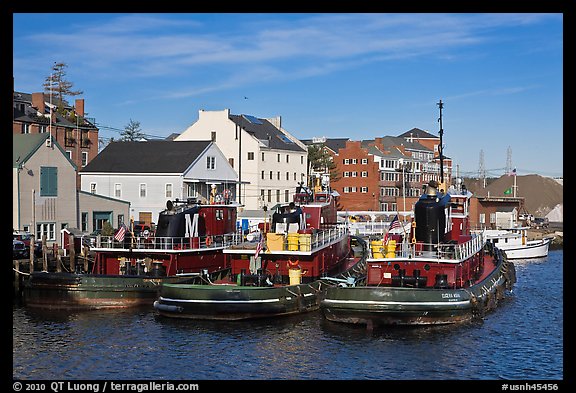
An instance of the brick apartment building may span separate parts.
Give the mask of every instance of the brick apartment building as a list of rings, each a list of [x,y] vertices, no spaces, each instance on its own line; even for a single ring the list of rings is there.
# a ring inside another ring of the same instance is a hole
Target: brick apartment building
[[[28,134],[51,133],[53,138],[63,147],[70,160],[74,163],[79,170],[94,158],[98,153],[98,140],[99,130],[95,125],[95,120],[85,117],[84,99],[76,99],[74,106],[64,105],[62,112],[58,111],[56,103],[50,103],[49,96],[41,92],[33,93],[13,92],[13,134]],[[76,188],[80,190],[80,178],[77,172],[76,177]]]
[[[358,211],[411,211],[412,206],[409,202],[404,207],[404,201],[408,198],[418,197],[422,194],[423,186],[432,180],[440,181],[440,162],[438,152],[439,138],[425,131],[415,128],[396,137],[392,136],[379,137],[372,140],[354,141],[340,139],[318,138],[302,141],[306,144],[322,144],[326,150],[333,158],[339,177],[330,185],[341,194],[339,202],[341,210]],[[451,179],[452,165],[450,158],[443,156],[444,180],[448,188]]]

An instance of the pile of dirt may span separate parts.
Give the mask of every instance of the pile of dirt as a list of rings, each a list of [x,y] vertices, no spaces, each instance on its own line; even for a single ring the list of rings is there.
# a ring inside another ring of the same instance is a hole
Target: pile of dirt
[[[516,197],[524,197],[524,207],[527,213],[533,214],[536,217],[545,217],[551,212],[550,221],[563,221],[562,213],[563,209],[563,185],[550,178],[532,174],[530,175],[516,176]],[[505,175],[498,178],[486,179],[486,187],[484,187],[483,181],[477,179],[467,178],[463,179],[464,185],[476,196],[487,196],[498,197],[513,196],[514,194],[505,194],[505,191],[512,188],[514,184],[514,177]]]

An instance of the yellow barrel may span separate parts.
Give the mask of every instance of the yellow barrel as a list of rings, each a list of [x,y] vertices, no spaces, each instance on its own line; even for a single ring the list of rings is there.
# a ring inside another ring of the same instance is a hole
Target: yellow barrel
[[[299,234],[297,233],[289,233],[287,236],[288,250],[291,251],[298,251],[298,244]]]
[[[379,258],[383,258],[382,249],[382,247],[383,245],[381,240],[373,240],[375,241],[371,241],[370,244],[372,252],[372,256],[377,259]]]
[[[311,234],[307,234],[303,233],[305,234],[299,234],[299,239],[300,251],[311,251]]]
[[[302,272],[300,268],[291,268],[293,269],[289,269],[289,275],[290,285],[297,285],[301,283],[301,272]]]
[[[270,251],[283,251],[284,235],[282,234],[270,233],[266,233],[266,237],[267,243],[266,241],[267,249]]]
[[[394,240],[389,240],[389,241],[386,247],[387,251],[386,256],[386,258],[394,258],[395,256],[396,245],[396,241]]]

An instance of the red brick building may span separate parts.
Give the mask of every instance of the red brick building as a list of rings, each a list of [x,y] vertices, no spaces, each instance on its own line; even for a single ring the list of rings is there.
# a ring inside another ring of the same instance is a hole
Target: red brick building
[[[62,146],[69,158],[77,167],[77,189],[80,189],[80,179],[78,171],[94,158],[98,153],[98,140],[99,130],[95,125],[94,119],[87,118],[84,109],[84,99],[76,99],[74,107],[65,104],[61,113],[53,101],[51,110],[49,97],[42,92],[32,93],[13,92],[13,134],[26,134],[51,133],[53,138]]]
[[[389,136],[375,138],[374,140],[352,141],[348,140],[323,138],[303,141],[306,145],[322,143],[333,158],[339,178],[332,182],[331,186],[341,194],[339,203],[341,210],[356,211],[411,211],[412,206],[408,202],[404,207],[404,199],[412,197],[419,197],[422,193],[423,187],[431,180],[440,181],[440,166],[438,154],[439,137],[415,128],[397,137]],[[448,187],[450,183],[452,164],[450,158],[444,157],[444,181]]]

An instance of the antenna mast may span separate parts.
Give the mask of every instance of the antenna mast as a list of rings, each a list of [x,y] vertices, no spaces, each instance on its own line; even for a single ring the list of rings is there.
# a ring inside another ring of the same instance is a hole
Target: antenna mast
[[[436,104],[439,106],[440,116],[438,120],[440,124],[440,129],[439,133],[440,137],[439,151],[440,165],[440,183],[444,183],[443,164],[443,138],[442,140],[443,134],[442,117],[442,113],[443,105],[442,100],[441,100]]]

